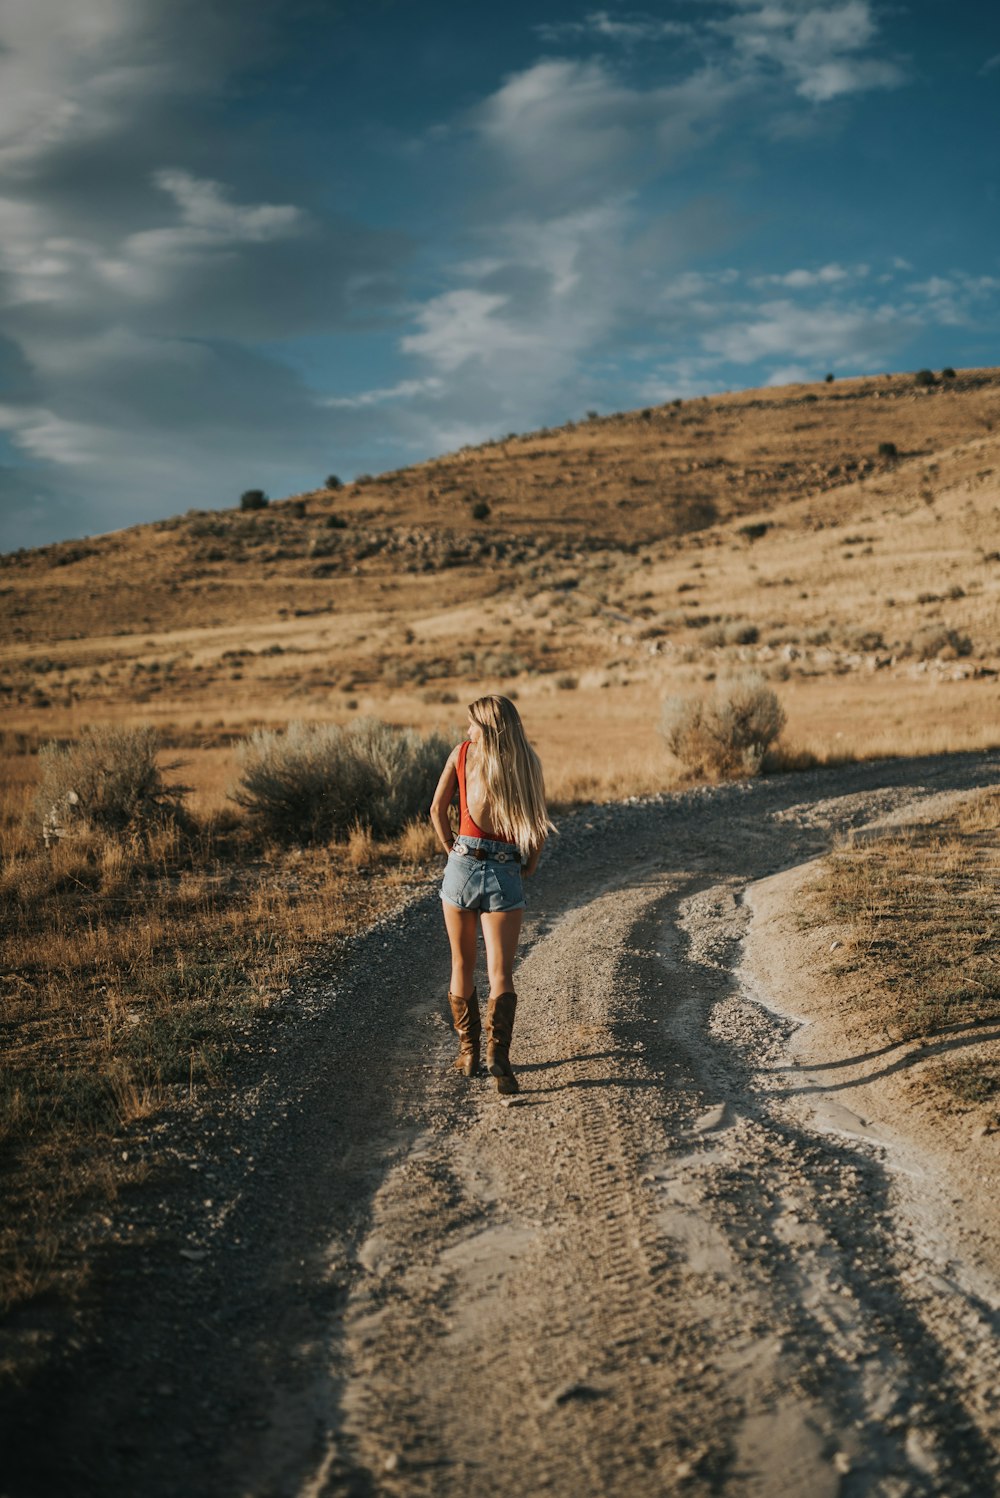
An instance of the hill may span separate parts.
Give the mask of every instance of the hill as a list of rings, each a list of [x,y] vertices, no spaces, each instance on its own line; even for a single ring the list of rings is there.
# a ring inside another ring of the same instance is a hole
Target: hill
[[[103,718],[154,722],[171,742],[196,750],[193,779],[211,796],[221,789],[221,746],[254,723],[371,711],[393,720],[452,727],[471,694],[493,688],[516,692],[565,794],[652,788],[667,774],[655,731],[659,698],[748,665],[780,682],[793,744],[818,756],[979,746],[996,740],[1000,572],[1000,370],[986,368],[922,384],[907,374],[725,394],[518,435],[341,487],[294,496],[258,511],[203,510],[101,536],[8,555],[0,560],[0,698],[6,705],[8,766],[15,781],[31,777],[10,755]]]

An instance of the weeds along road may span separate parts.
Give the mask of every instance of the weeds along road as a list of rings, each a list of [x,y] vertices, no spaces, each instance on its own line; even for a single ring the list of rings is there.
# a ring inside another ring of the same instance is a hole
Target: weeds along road
[[[937,794],[1000,781],[1000,756],[978,755],[855,766],[595,810],[568,820],[531,887],[513,1057],[524,1090],[506,1107],[487,1077],[470,1083],[449,1069],[455,1045],[445,1013],[447,960],[436,890],[360,940],[333,980],[317,969],[251,1034],[233,1093],[169,1124],[173,1164],[161,1191],[140,1191],[124,1203],[116,1233],[94,1251],[96,1272],[72,1340],[61,1339],[6,1407],[2,1494],[186,1495],[567,1495],[984,1495],[1000,1482],[998,1286],[973,1285],[929,1259],[884,1146],[851,1134],[820,1129],[800,1100],[774,1082],[791,1026],[747,995],[738,972],[750,883],[823,852],[837,835]]]

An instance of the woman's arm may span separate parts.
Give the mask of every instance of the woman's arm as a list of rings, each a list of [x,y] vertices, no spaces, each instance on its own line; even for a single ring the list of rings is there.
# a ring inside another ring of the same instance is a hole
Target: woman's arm
[[[543,838],[534,848],[527,863],[522,866],[522,873],[529,876],[535,873],[545,839]]]
[[[436,835],[445,853],[450,853],[454,838],[448,812],[458,787],[458,782],[456,765],[457,748],[449,757],[443,770],[436,789],[430,810],[430,819]]]

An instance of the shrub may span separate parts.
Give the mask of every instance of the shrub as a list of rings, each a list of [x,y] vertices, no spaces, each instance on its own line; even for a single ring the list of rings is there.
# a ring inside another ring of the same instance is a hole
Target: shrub
[[[269,499],[266,493],[260,489],[248,489],[241,494],[240,501],[240,507],[242,511],[258,511],[268,507]]]
[[[724,775],[758,774],[768,748],[779,735],[785,723],[785,715],[776,694],[757,673],[748,672],[718,683],[712,695],[706,698],[670,698],[664,704],[661,731],[671,752],[693,772]]]
[[[573,690],[577,689],[579,682],[577,677],[570,673],[563,673],[555,678],[555,684],[558,689],[563,690]]]
[[[489,504],[483,500],[479,500],[474,503],[471,508],[471,514],[474,519],[479,520],[485,520],[491,513]]]
[[[759,639],[759,630],[757,626],[747,621],[735,620],[726,625],[724,638],[726,645],[749,645],[757,643]]]
[[[752,543],[766,535],[771,526],[771,522],[748,522],[738,527],[738,533]]]
[[[705,623],[702,639],[704,644],[713,648],[718,647],[756,644],[759,639],[759,630],[757,626],[745,620],[717,620]]]
[[[327,529],[346,529],[348,523],[346,519],[342,516],[334,514],[330,514],[324,519],[324,524]]]
[[[950,367],[946,367],[942,369],[941,374],[942,379],[948,380],[952,380],[956,378],[956,372],[954,368]]]
[[[914,655],[920,660],[928,660],[940,657],[951,658],[966,656],[972,653],[973,645],[970,637],[939,624],[932,624],[919,631],[909,641],[906,653]]]
[[[335,491],[340,490],[343,486],[342,481],[335,473],[327,476],[324,487],[328,490]]]
[[[846,647],[855,652],[869,653],[887,649],[883,631],[871,628],[859,627],[846,633],[845,640]]]
[[[452,746],[440,733],[426,736],[367,717],[348,726],[295,722],[283,733],[261,728],[236,748],[242,776],[231,795],[266,833],[281,840],[314,842],[346,837],[352,826],[362,822],[376,838],[396,835],[410,818],[426,811],[442,765]]]
[[[878,451],[879,456],[892,459],[898,457],[898,449],[896,443],[889,441],[879,442]]]
[[[86,729],[74,744],[46,743],[39,751],[40,776],[33,811],[48,845],[75,827],[95,827],[114,834],[144,834],[168,822],[186,822],[182,806],[183,788],[165,786],[156,759],[158,739],[155,729],[105,726]]]
[[[825,379],[825,383],[834,383],[834,376],[832,372],[826,374]]]
[[[920,387],[928,387],[936,384],[936,378],[932,370],[924,368],[917,371],[914,376],[914,383]]]

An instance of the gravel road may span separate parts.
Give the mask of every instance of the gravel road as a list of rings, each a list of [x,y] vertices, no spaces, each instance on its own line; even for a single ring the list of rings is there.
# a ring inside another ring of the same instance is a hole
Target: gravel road
[[[167,1120],[129,1146],[170,1162],[130,1197],[92,1250],[97,1269],[70,1331],[57,1308],[31,1307],[5,1336],[27,1373],[5,1389],[1,1494],[159,1498],[510,1494],[605,1495],[723,1494],[749,1498],[992,1494],[1000,1482],[1000,1360],[995,1353],[1000,1283],[970,1282],[935,1258],[948,1234],[918,1230],[886,1145],[821,1118],[775,1082],[795,1024],[767,1008],[742,967],[753,883],[823,853],[837,836],[942,794],[1000,782],[1000,755],[971,755],[854,766],[593,809],[567,819],[530,886],[513,1057],[523,1093],[501,1102],[489,1078],[466,1081],[449,1069],[455,1043],[446,1015],[447,956],[435,887],[309,974],[247,1034],[232,1091]]]

